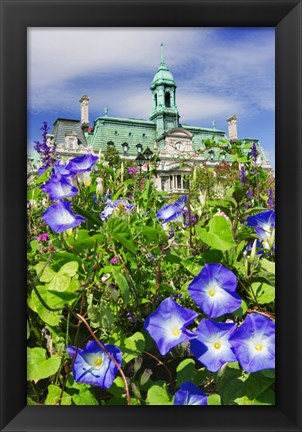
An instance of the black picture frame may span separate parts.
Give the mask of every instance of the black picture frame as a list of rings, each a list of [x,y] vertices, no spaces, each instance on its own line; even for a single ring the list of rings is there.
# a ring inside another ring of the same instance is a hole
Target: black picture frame
[[[301,51],[302,7],[301,0],[221,0],[155,1],[47,0],[1,0],[1,158],[1,204],[1,270],[0,313],[1,325],[1,431],[143,431],[265,431],[292,432],[301,431],[301,310],[301,136],[302,99],[301,82]],[[109,27],[132,26],[139,27],[256,26],[271,26],[276,28],[276,166],[277,188],[277,379],[276,389],[277,399],[275,406],[246,407],[242,406],[180,407],[127,407],[123,406],[101,407],[26,406],[26,223],[27,73],[27,27]]]

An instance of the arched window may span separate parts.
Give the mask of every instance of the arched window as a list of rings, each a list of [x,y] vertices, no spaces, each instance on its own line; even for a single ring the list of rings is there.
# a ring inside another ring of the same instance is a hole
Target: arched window
[[[155,94],[154,97],[155,103],[155,107],[157,107],[157,94]]]
[[[114,147],[114,142],[110,141],[108,143],[107,141],[107,146],[112,147]]]
[[[171,108],[171,97],[170,92],[165,92],[165,106],[169,108],[170,106]]]

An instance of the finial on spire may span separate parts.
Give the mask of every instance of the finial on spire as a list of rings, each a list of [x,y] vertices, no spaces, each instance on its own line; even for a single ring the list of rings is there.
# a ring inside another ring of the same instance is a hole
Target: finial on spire
[[[164,52],[163,43],[161,43],[161,62],[159,63],[164,64],[165,64],[164,57]]]
[[[104,112],[105,116],[108,116],[108,108],[106,105],[104,108]]]

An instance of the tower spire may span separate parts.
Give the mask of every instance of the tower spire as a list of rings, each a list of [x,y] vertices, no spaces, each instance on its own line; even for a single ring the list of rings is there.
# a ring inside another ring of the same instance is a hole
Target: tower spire
[[[163,43],[161,43],[161,59],[160,64],[164,65],[165,64],[164,57],[164,50]]]

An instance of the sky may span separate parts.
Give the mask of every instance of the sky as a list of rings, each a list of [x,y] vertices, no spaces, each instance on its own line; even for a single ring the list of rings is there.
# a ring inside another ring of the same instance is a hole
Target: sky
[[[164,43],[164,57],[177,85],[176,98],[181,124],[211,128],[214,120],[216,128],[227,132],[227,118],[234,114],[238,116],[237,124],[238,138],[254,138],[259,140],[274,169],[275,163],[275,32],[274,27],[198,28],[46,28],[28,28],[28,153],[32,152],[33,141],[41,139],[40,127],[45,120],[51,128],[57,117],[80,120],[80,99],[84,94],[89,96],[89,118],[91,127],[97,117],[104,115],[104,106],[108,107],[109,115],[115,117],[149,119],[152,106],[150,86],[160,62],[160,44]]]

